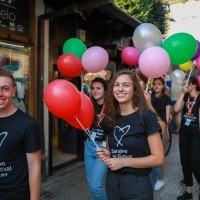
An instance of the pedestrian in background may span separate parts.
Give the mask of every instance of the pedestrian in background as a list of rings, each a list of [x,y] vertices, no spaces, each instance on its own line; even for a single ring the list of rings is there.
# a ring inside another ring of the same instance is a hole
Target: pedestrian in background
[[[0,200],[40,200],[41,168],[41,160],[40,141],[40,137],[38,125],[34,119],[25,113],[15,107],[12,103],[12,99],[14,96],[16,91],[16,87],[12,73],[4,67],[0,67],[0,137],[0,165],[1,163],[0,172]]]
[[[182,86],[176,85],[173,83],[172,82],[171,89],[171,100],[172,108],[172,112],[173,114],[174,106],[175,104],[180,95],[182,90]],[[175,129],[174,133],[176,134],[180,134],[179,133],[181,122],[181,110],[175,115],[177,116],[173,116],[173,118],[175,125]]]
[[[199,122],[200,118],[199,114],[200,110],[200,97],[199,93],[200,89],[198,86],[198,81],[196,77],[190,76],[187,86],[185,85],[174,107],[174,110],[176,113],[182,110],[182,117],[180,131],[179,143],[180,157],[182,168],[183,173],[186,186],[186,192],[178,197],[177,200],[187,199],[188,200],[193,199],[192,190],[193,182],[192,173],[200,185],[200,139]],[[199,197],[200,200],[200,194]]]
[[[91,137],[88,137],[86,141],[85,148],[84,156],[85,158],[85,166],[86,176],[90,191],[92,199],[93,200],[107,200],[106,193],[103,187],[103,183],[107,170],[107,165],[101,162],[98,158],[97,152],[96,151],[96,147],[93,141],[94,140],[98,147],[101,148],[105,148],[106,146],[106,140],[105,129],[106,125],[104,121],[105,116],[104,114],[105,110],[104,101],[106,93],[107,87],[107,83],[104,79],[96,77],[92,82],[91,85],[92,102],[94,106],[95,114],[92,127],[91,126],[90,133]]]
[[[159,98],[164,102],[166,110],[166,126],[162,134],[163,149],[164,148],[165,150],[167,142],[168,138],[168,127],[170,120],[171,104],[171,100],[169,96],[168,97],[168,93],[164,78],[162,77],[157,77],[159,78],[154,78],[153,82],[153,86],[152,95],[154,95]],[[155,185],[154,190],[160,190],[163,186],[164,188],[164,165],[162,165],[161,167],[160,165],[159,175],[158,179]]]
[[[166,129],[166,107],[164,101],[158,97],[155,96],[150,94],[146,91],[146,87],[148,86],[148,77],[147,77],[141,73],[141,72],[138,68],[135,72],[143,92],[148,104],[148,107],[157,115],[157,119],[159,123],[162,128],[161,136],[161,138],[164,133],[165,135]],[[153,188],[155,188],[160,172],[160,167],[158,166],[156,166],[152,168],[154,170],[150,173],[150,177]]]
[[[153,166],[161,165],[164,160],[164,154],[159,132],[161,128],[157,121],[155,113],[148,109],[147,103],[142,90],[138,82],[136,74],[128,70],[123,70],[118,72],[113,78],[110,83],[105,103],[106,107],[105,113],[106,115],[106,122],[109,128],[107,131],[108,144],[107,149],[98,148],[97,150],[100,160],[106,164],[109,168],[106,180],[106,189],[108,200],[119,199],[133,199],[138,200],[140,199],[153,200],[153,191],[149,175]]]

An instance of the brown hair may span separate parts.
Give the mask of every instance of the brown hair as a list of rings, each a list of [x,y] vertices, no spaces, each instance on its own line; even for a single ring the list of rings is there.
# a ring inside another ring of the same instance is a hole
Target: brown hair
[[[148,81],[148,77],[147,77],[143,74],[142,73],[139,69],[136,69],[135,72],[138,77],[139,75],[140,80],[141,79],[146,85]]]
[[[13,86],[14,88],[16,86],[13,75],[11,72],[12,71],[10,71],[4,67],[0,67],[0,76],[5,77],[7,77],[11,79]]]
[[[139,107],[140,117],[140,122],[142,122],[142,114],[144,109],[148,109],[147,103],[142,90],[138,81],[135,73],[129,70],[127,70],[123,69],[123,70],[117,72],[112,79],[109,85],[105,101],[105,116],[106,122],[109,127],[114,128],[116,123],[117,118],[120,116],[121,112],[120,110],[118,101],[114,98],[113,91],[114,84],[117,78],[122,75],[128,75],[132,81],[133,86],[134,90],[134,98],[132,98],[132,103],[133,107]]]
[[[200,91],[200,88],[198,84],[198,80],[197,77],[193,76],[190,76],[188,83],[189,85],[191,82],[192,85],[196,85],[196,90],[199,91]]]
[[[159,78],[154,78],[153,82],[156,80],[162,81],[161,82],[163,85],[164,86],[160,95],[160,96],[164,95],[168,95],[167,87],[166,86],[165,81],[163,77],[157,77]],[[152,94],[155,95],[155,91],[153,90],[152,89]]]

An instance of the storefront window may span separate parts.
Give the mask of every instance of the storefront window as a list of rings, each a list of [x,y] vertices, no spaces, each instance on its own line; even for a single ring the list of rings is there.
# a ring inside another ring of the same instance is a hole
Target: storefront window
[[[30,61],[29,63],[30,57],[29,53],[30,51],[30,47],[26,47],[22,45],[14,44],[2,41],[0,41],[0,67],[4,67],[10,70],[13,74],[16,83],[17,89],[17,95],[14,97],[13,102],[14,105],[25,112],[29,113],[30,109],[30,77],[29,75],[30,69],[29,70],[30,65]]]

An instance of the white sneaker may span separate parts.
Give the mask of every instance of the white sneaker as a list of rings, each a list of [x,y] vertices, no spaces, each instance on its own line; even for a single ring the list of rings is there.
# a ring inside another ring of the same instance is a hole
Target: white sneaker
[[[160,180],[157,180],[157,181],[154,187],[154,190],[160,190],[163,186],[164,188],[164,181]]]

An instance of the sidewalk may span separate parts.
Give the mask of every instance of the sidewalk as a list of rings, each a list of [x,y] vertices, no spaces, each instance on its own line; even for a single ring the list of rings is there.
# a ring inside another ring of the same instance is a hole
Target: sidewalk
[[[84,163],[77,163],[76,165],[60,171],[56,173],[52,176],[47,179],[47,183],[42,184],[41,195],[41,200],[91,200],[89,192],[85,175],[84,167]],[[165,159],[165,178],[164,176],[165,186],[160,190],[155,192],[154,199],[159,200],[176,200],[177,196],[184,192],[184,187],[178,184],[183,177],[180,162],[179,156],[178,139],[178,135],[173,134],[173,140],[171,149],[168,155]],[[198,200],[198,186],[194,180],[193,193],[193,200]]]

